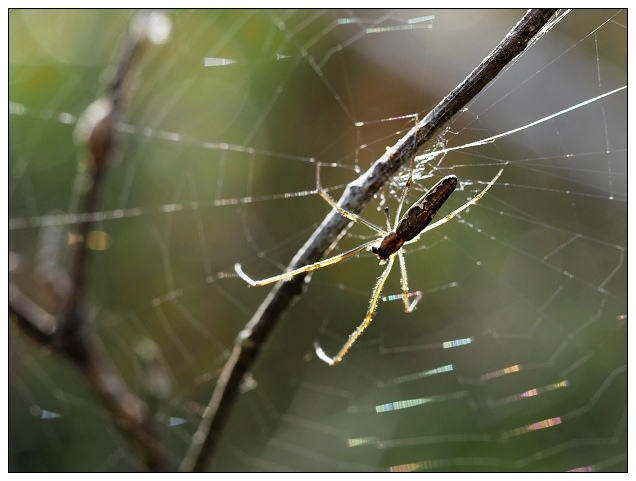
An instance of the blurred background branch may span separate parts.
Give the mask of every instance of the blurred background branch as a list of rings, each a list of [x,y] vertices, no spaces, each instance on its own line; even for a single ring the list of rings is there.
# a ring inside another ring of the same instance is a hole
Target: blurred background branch
[[[147,40],[156,12],[143,11],[134,15],[122,48],[120,58],[112,72],[104,96],[88,106],[78,121],[75,139],[83,146],[85,158],[80,159],[80,168],[83,212],[86,220],[80,222],[74,243],[75,247],[68,273],[60,269],[47,279],[47,290],[53,293],[52,305],[54,314],[49,313],[27,297],[9,280],[9,311],[17,320],[22,331],[37,343],[69,358],[83,373],[86,379],[111,414],[116,424],[141,452],[145,468],[151,471],[163,470],[165,453],[157,435],[157,428],[151,412],[142,400],[132,393],[105,352],[98,348],[89,330],[83,304],[87,266],[88,242],[92,224],[92,214],[98,210],[98,192],[117,143],[117,124],[121,115],[127,87],[140,51]],[[19,260],[18,254],[11,254],[14,260]]]

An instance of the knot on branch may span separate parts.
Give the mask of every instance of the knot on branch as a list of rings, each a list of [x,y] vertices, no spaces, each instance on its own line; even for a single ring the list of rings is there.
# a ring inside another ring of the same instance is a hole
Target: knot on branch
[[[106,164],[110,154],[116,144],[116,132],[117,108],[110,98],[102,98],[93,102],[87,107],[78,120],[74,135],[77,142],[86,147],[91,160],[90,166],[93,171],[93,175],[100,171]]]

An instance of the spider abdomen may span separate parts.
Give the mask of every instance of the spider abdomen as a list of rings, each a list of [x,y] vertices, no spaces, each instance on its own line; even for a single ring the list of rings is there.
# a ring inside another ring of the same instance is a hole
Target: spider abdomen
[[[396,234],[403,242],[407,242],[418,236],[431,222],[438,211],[455,189],[457,184],[457,177],[452,175],[443,178],[433,187],[417,201],[412,205],[400,220],[396,229]]]
[[[382,263],[388,260],[393,255],[399,251],[405,243],[417,237],[431,222],[437,212],[455,189],[457,184],[457,178],[454,176],[448,176],[443,178],[416,202],[413,204],[399,221],[395,230],[388,233],[382,240],[378,247],[372,247],[372,252],[377,255]]]

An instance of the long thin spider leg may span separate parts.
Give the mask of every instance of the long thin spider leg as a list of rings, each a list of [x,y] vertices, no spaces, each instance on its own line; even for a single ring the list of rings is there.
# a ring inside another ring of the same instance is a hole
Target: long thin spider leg
[[[257,287],[283,280],[287,280],[299,274],[319,269],[336,263],[349,258],[370,247],[378,242],[378,239],[375,239],[344,253],[317,262],[313,264],[307,265],[291,271],[275,276],[260,280],[255,280],[248,276],[242,269],[241,265],[238,263],[234,266],[236,274],[251,286]]]
[[[334,208],[339,214],[348,219],[365,225],[378,233],[383,236],[384,236],[388,233],[383,229],[353,213],[347,211],[339,206],[320,186],[317,190],[318,194]]]
[[[401,272],[402,296],[404,307],[406,313],[412,313],[418,303],[422,298],[422,294],[421,291],[414,292],[416,298],[409,304],[408,298],[409,296],[408,281],[406,265],[402,250],[401,249],[398,253],[399,260]]]
[[[411,160],[409,176],[406,183],[402,194],[401,199],[396,211],[395,221],[395,225],[393,226],[393,230],[397,229],[398,224],[400,220],[401,210],[411,185],[414,171],[415,163],[415,159],[414,156]]]
[[[351,335],[336,356],[332,358],[326,355],[324,351],[320,346],[318,342],[314,343],[315,350],[317,357],[329,365],[334,366],[339,363],[346,354],[357,339],[370,323],[373,318],[374,312],[385,282],[391,270],[394,260],[393,255],[388,261],[387,266],[377,282],[371,297],[369,308],[363,321]]]
[[[390,215],[388,206],[387,205],[384,209],[386,221],[387,228],[390,232],[393,228],[391,225]]]
[[[411,243],[417,241],[422,234],[439,226],[449,221],[459,213],[467,208],[481,199],[497,180],[502,173],[504,169],[501,169],[482,191],[476,196],[464,204],[459,208],[455,210],[441,219],[429,225],[424,229],[420,233],[417,237],[406,243]]]
[[[347,219],[363,224],[383,236],[385,236],[388,232],[382,229],[370,222],[353,213],[341,208],[336,202],[322,187],[320,183],[320,165],[318,162],[316,172],[317,185],[316,189],[318,194],[340,214]]]

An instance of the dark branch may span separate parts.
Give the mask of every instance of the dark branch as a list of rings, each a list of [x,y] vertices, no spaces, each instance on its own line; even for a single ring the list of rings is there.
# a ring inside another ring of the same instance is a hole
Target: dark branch
[[[150,12],[143,11],[136,14],[132,21],[118,61],[112,69],[104,97],[93,102],[84,112],[78,121],[76,132],[76,140],[85,146],[86,153],[86,170],[88,174],[83,199],[83,210],[88,213],[96,211],[99,189],[103,181],[108,163],[117,144],[117,122],[121,115],[127,87],[136,58],[145,43],[146,38],[143,31],[139,26],[149,21]],[[86,242],[93,222],[88,220],[79,225],[78,242],[70,271],[74,287],[74,294],[69,300],[68,311],[82,301],[85,280],[87,247]]]
[[[466,79],[445,98],[423,119],[357,179],[348,185],[339,202],[342,208],[354,213],[360,213],[374,195],[400,168],[408,163],[422,146],[429,141],[512,61],[526,49],[555,15],[557,10],[532,10],[514,27],[504,39]],[[245,328],[237,337],[232,353],[223,370],[186,456],[181,466],[182,471],[202,471],[206,469],[238,395],[241,383],[255,361],[262,347],[281,316],[302,293],[305,282],[306,274],[301,274],[286,282],[278,283],[268,295]],[[318,261],[334,244],[351,222],[332,210],[290,263],[290,270]]]

